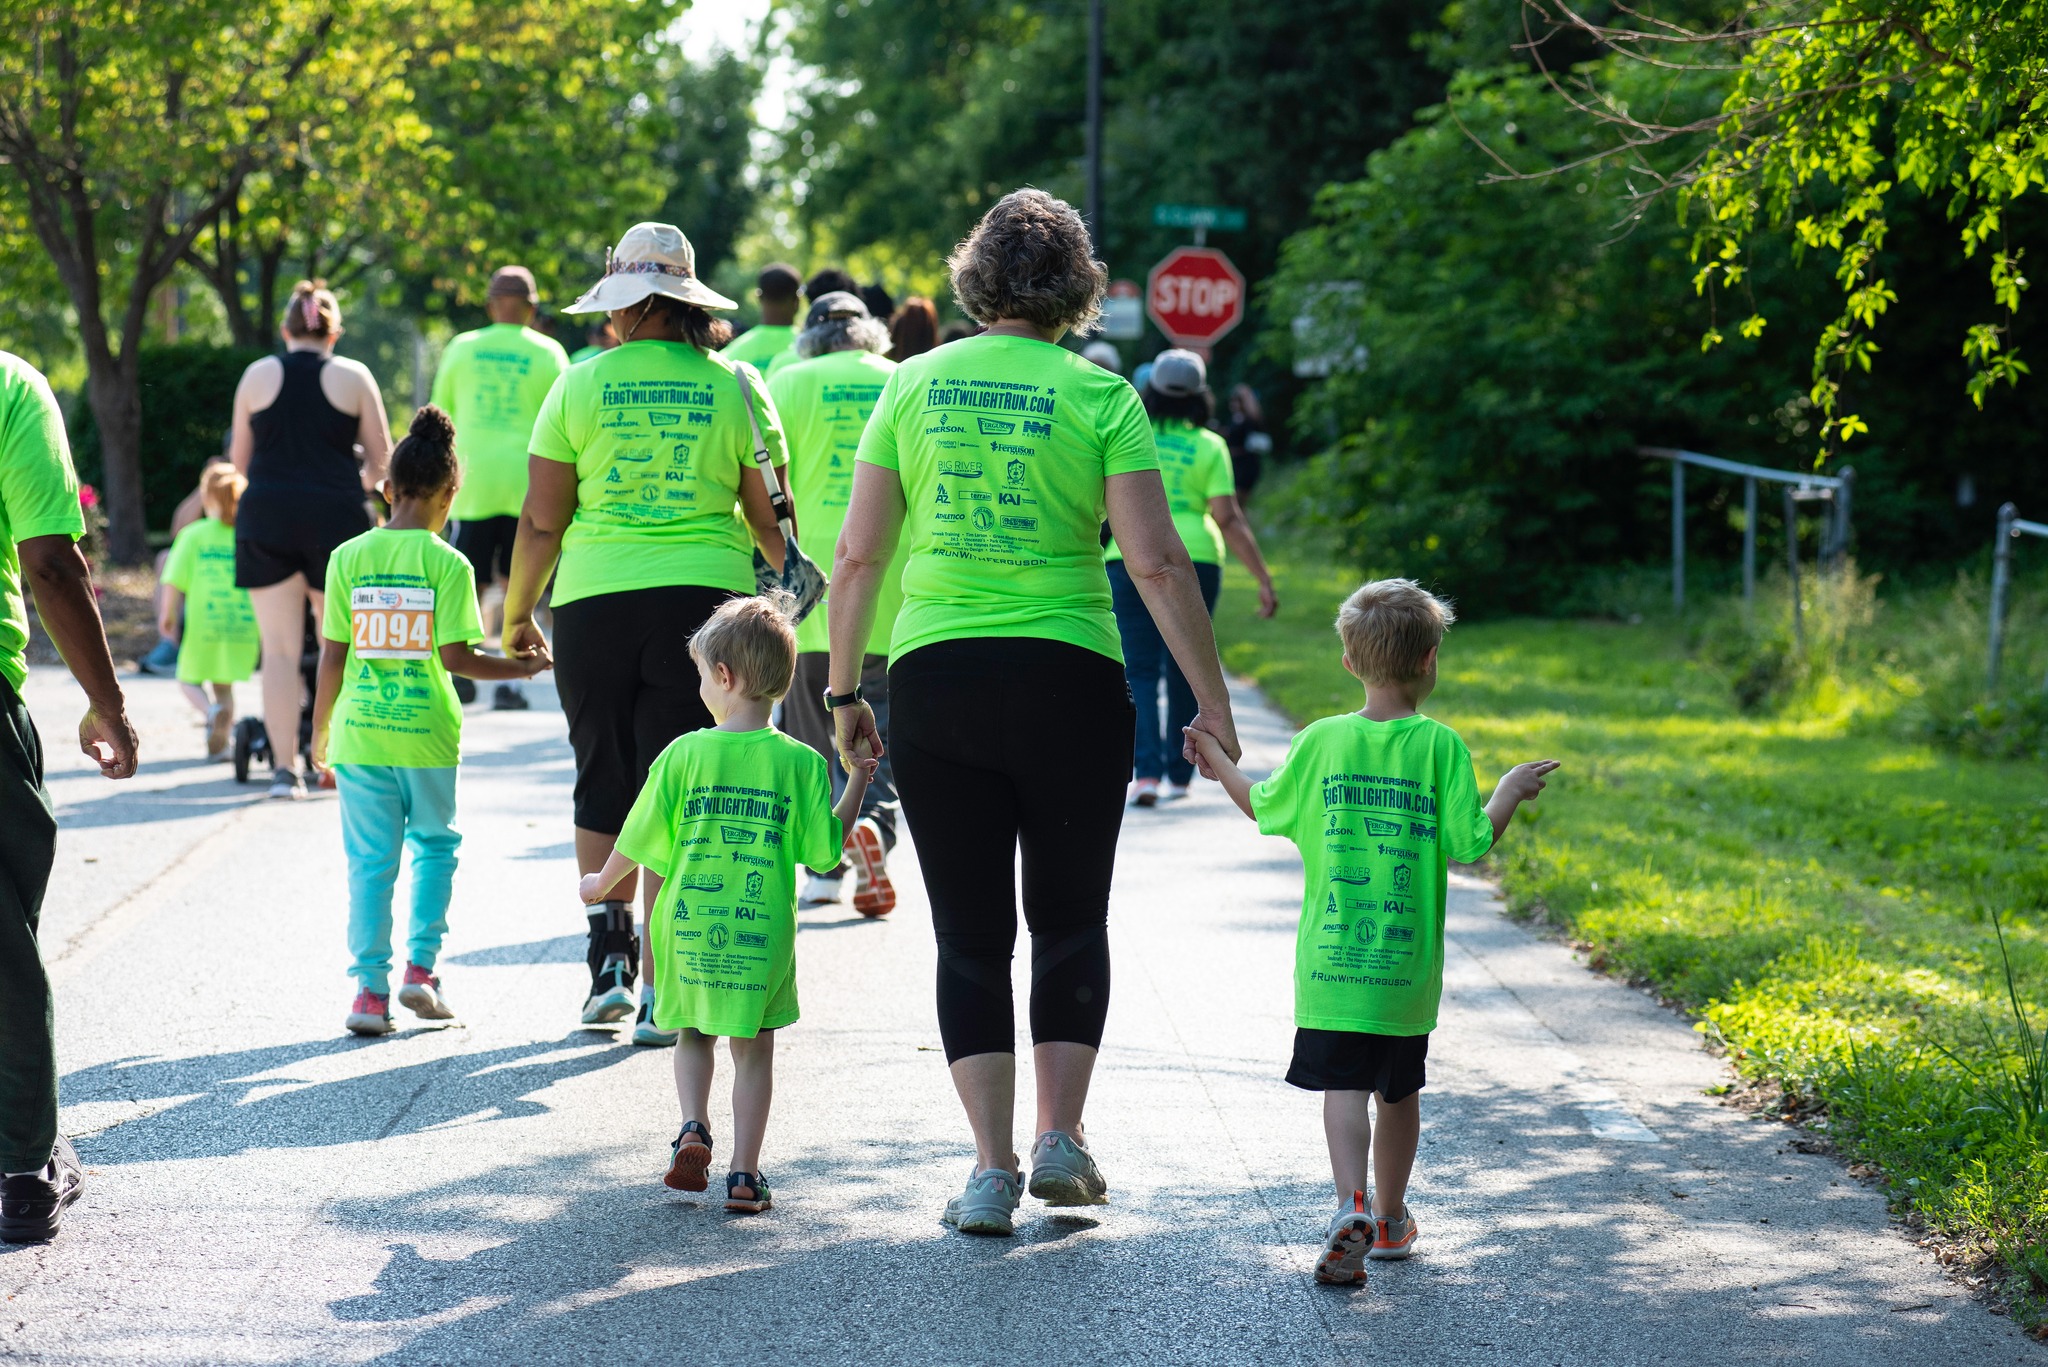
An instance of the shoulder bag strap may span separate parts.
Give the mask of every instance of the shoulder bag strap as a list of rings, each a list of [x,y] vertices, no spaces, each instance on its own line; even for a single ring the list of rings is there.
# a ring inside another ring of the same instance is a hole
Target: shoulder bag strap
[[[749,379],[752,367],[743,361],[735,365],[734,372],[742,397],[743,405],[753,437],[753,459],[762,478],[780,529],[787,539],[793,539],[792,512],[788,499],[775,475],[761,426],[754,407],[754,391]]]

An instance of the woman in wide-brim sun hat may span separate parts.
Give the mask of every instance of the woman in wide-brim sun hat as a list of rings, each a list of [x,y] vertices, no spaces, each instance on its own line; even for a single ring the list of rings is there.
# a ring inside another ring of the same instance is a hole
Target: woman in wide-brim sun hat
[[[687,641],[723,601],[754,592],[753,548],[779,568],[784,544],[753,456],[753,438],[735,363],[717,353],[731,329],[709,312],[737,306],[697,278],[692,245],[673,225],[641,222],[627,231],[607,258],[605,273],[567,312],[608,314],[620,344],[562,373],[541,407],[530,446],[528,491],[517,532],[505,609],[504,649],[549,645],[533,617],[543,588],[555,573],[552,601],[555,675],[575,754],[574,825],[579,872],[600,870],[655,757],[678,735],[713,724],[701,700]],[[591,986],[581,1019],[595,1025],[631,1016],[641,956],[631,911],[631,877],[588,916]],[[782,426],[759,376],[749,374],[754,412],[775,467],[785,463]],[[634,1042],[667,1045],[675,1037],[654,1027],[643,990]],[[649,874],[645,894],[650,906],[659,882]]]
[[[1162,636],[1200,700],[1193,724],[1237,753],[1228,695],[1194,568],[1170,514],[1147,414],[1128,382],[1057,343],[1096,320],[1108,278],[1073,207],[1029,188],[1000,199],[949,260],[957,300],[986,330],[905,362],[889,374],[861,441],[829,597],[830,684],[839,750],[883,753],[882,736],[857,687],[882,585],[902,542],[902,601],[888,646],[892,712],[888,742],[904,813],[916,842],[938,942],[937,1006],[942,1042],[976,1142],[975,1171],[944,1217],[965,1233],[1009,1234],[1025,1178],[1012,1139],[1016,1041],[1010,985],[1021,856],[1023,912],[1032,938],[1031,1020],[1038,1111],[1028,1190],[1052,1206],[1101,1204],[1108,1187],[1083,1135],[1082,1112],[1106,1016],[1110,982],[1107,908],[1135,723],[1098,531],[1105,514]]]

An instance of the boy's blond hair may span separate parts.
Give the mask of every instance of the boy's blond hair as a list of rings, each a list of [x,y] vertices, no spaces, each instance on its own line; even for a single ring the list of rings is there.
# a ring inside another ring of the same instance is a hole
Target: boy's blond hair
[[[247,478],[228,463],[218,462],[209,465],[202,473],[200,484],[202,507],[210,512],[225,526],[234,527],[240,498],[248,486]]]
[[[689,643],[692,657],[706,667],[723,664],[737,677],[750,699],[772,702],[781,699],[791,687],[797,654],[797,635],[790,613],[796,601],[793,596],[777,588],[768,595],[732,599],[722,604],[692,636]]]
[[[1438,646],[1455,617],[1452,605],[1409,579],[1385,579],[1364,584],[1346,600],[1335,622],[1348,661],[1368,683],[1384,685],[1405,682],[1420,677],[1430,650]]]

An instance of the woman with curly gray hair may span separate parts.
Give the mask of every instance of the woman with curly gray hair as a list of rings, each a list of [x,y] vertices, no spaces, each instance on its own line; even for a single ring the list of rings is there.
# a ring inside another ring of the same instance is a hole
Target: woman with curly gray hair
[[[1009,982],[1016,931],[1018,851],[1033,968],[1030,1008],[1038,1112],[1028,1191],[1054,1207],[1104,1204],[1108,1187],[1087,1146],[1081,1117],[1106,1015],[1110,973],[1106,915],[1134,722],[1098,532],[1105,513],[1147,607],[1199,700],[1194,725],[1238,753],[1223,674],[1191,561],[1171,519],[1147,416],[1129,384],[1056,343],[1096,321],[1107,281],[1079,215],[1066,203],[1029,188],[1000,199],[949,260],[957,302],[987,330],[902,363],[888,378],[860,442],[851,500],[838,544],[830,610],[829,708],[842,755],[884,743],[858,682],[885,584],[902,545],[902,602],[889,643],[893,727],[887,739],[905,816],[916,839],[938,942],[937,1009],[950,1070],[975,1136],[975,1169],[944,1217],[964,1232],[1007,1235],[1026,1183],[1012,1141],[1016,1037]]]

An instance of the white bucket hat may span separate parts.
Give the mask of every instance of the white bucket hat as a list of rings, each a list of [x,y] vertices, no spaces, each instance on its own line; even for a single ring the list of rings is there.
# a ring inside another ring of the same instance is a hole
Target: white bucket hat
[[[696,276],[693,248],[681,231],[672,225],[644,221],[631,227],[608,255],[604,277],[563,311],[570,314],[603,313],[629,307],[657,294],[709,309],[733,310],[736,303],[706,286]]]

